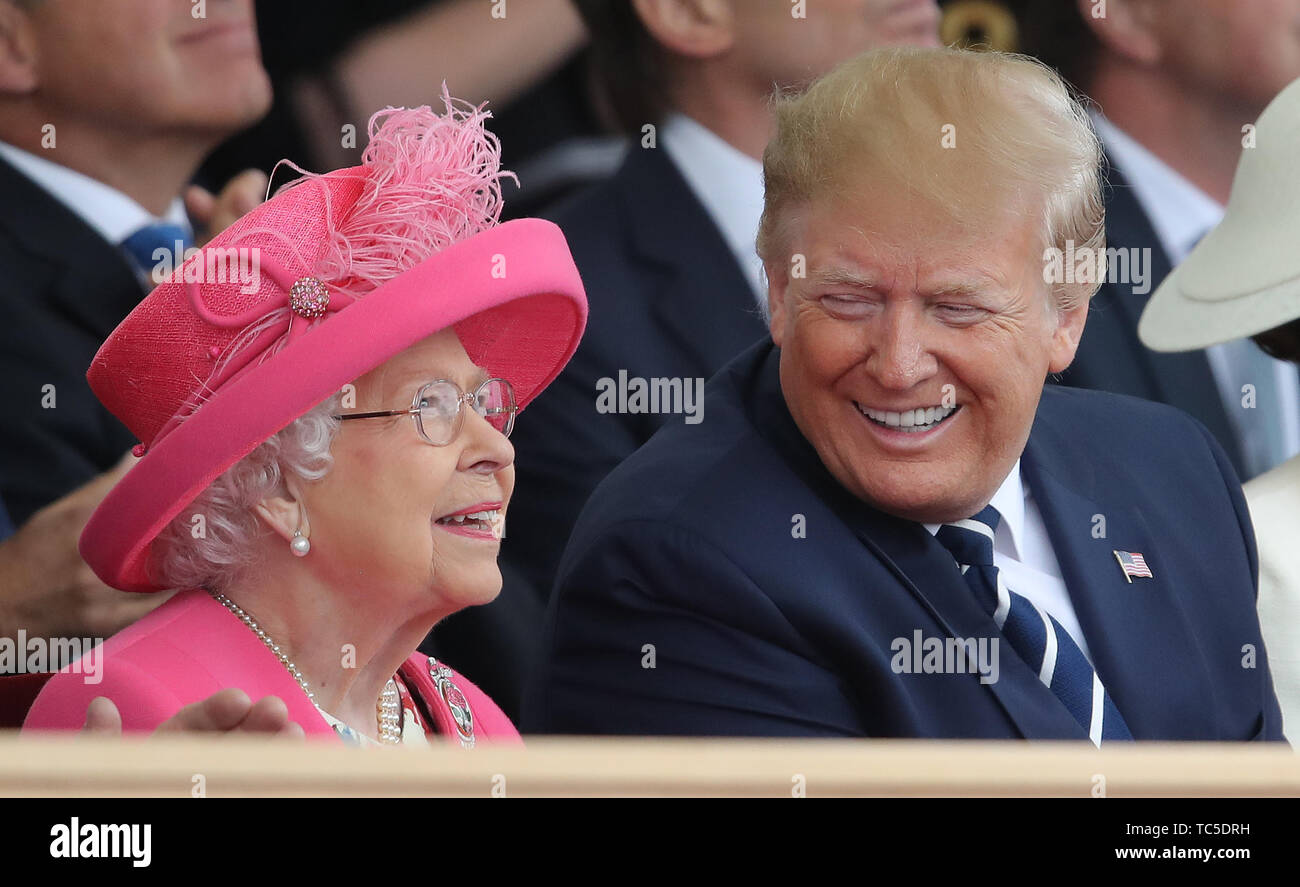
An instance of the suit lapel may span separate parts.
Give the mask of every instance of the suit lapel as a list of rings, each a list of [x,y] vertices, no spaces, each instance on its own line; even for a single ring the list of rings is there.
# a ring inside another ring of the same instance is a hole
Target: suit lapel
[[[834,512],[949,638],[997,638],[1005,655],[999,655],[1000,678],[987,686],[1023,737],[1037,739],[1086,739],[1086,734],[1060,701],[1029,667],[1006,647],[991,616],[981,608],[948,551],[919,523],[900,519],[871,508],[845,491],[825,469],[813,446],[803,437],[784,403],[779,380],[779,350],[773,346],[758,381],[755,421],[782,453],[793,470]],[[874,593],[890,593],[886,588]]]
[[[1208,686],[1208,675],[1200,675],[1204,660],[1179,603],[1175,565],[1162,561],[1160,543],[1137,505],[1116,494],[1125,480],[1098,478],[1086,453],[1080,452],[1079,443],[1055,427],[1053,391],[1047,390],[1022,461],[1025,480],[1039,509],[1098,675],[1137,740],[1169,734],[1170,725],[1160,722],[1157,712],[1177,710],[1172,696],[1188,695],[1190,687]],[[1115,557],[1115,550],[1143,554],[1155,576],[1128,581]],[[1172,661],[1184,671],[1181,689],[1163,684],[1158,677],[1167,673]],[[1115,484],[1107,496],[1106,483]]]
[[[1000,648],[999,679],[987,686],[1025,739],[1086,739],[1084,731],[1056,696],[1010,648],[988,613],[982,609],[949,553],[923,526],[861,506],[856,516],[847,521],[858,539],[882,561],[950,638],[997,638]]]
[[[633,147],[620,175],[623,179],[621,212],[627,220],[633,250],[661,275],[652,309],[673,344],[688,356],[695,373],[707,377],[740,352],[766,334],[766,327],[751,287],[722,236],[664,150]]]

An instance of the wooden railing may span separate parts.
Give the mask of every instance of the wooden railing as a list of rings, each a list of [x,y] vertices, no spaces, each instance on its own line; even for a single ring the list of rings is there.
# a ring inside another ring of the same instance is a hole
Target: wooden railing
[[[526,748],[503,747],[358,750],[337,745],[238,737],[185,736],[162,739],[111,739],[71,736],[22,736],[0,733],[0,796],[226,796],[766,796],[1095,796],[1255,796],[1300,795],[1300,757],[1286,747],[1258,745],[1148,744],[1099,751],[1074,743],[948,743],[911,741],[615,739],[531,738]]]

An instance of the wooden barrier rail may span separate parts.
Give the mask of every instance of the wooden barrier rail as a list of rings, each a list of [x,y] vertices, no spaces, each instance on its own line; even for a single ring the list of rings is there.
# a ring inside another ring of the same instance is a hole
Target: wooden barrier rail
[[[965,743],[874,740],[752,740],[652,738],[532,738],[524,748],[354,750],[340,745],[234,736],[188,736],[159,739],[112,739],[72,736],[31,737],[0,733],[0,796],[191,796],[200,784],[207,796],[712,796],[789,797],[802,789],[807,796],[1091,796],[1100,789],[1108,796],[1300,796],[1300,757],[1283,745],[1145,744],[1098,751],[1076,743]]]

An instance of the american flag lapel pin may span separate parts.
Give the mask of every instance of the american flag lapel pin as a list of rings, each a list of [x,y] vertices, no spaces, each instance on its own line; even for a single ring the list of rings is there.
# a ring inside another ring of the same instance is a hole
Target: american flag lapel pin
[[[1155,578],[1141,553],[1114,550],[1113,553],[1128,583],[1132,585],[1133,577]]]

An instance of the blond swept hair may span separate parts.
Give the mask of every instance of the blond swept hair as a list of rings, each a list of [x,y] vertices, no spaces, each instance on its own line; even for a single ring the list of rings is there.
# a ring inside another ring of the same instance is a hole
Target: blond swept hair
[[[1084,107],[1054,70],[1032,58],[1013,54],[946,49],[890,48],[870,51],[840,64],[802,93],[774,98],[776,133],[763,154],[765,205],[757,239],[757,252],[767,266],[787,261],[789,223],[801,208],[864,181],[897,184],[956,219],[992,229],[991,212],[1041,211],[1043,247],[1065,250],[1068,245],[1105,252],[1101,146]],[[1057,309],[1067,310],[1094,296],[1100,282],[1054,286]]]

